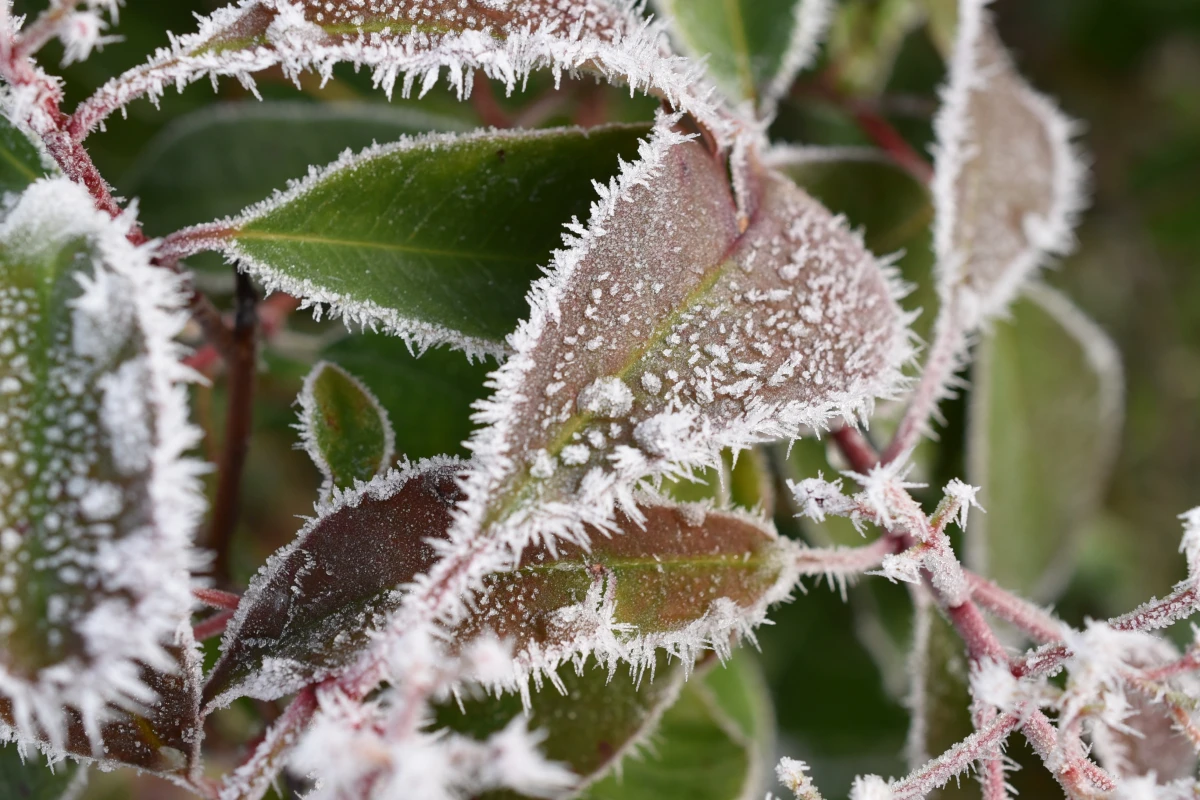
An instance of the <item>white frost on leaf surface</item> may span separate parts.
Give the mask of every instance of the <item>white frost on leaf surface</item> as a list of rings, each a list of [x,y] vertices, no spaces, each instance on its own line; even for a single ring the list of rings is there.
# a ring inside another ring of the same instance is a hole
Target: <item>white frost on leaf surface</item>
[[[375,83],[391,94],[399,81],[402,96],[428,93],[443,75],[462,98],[470,93],[476,69],[503,83],[510,92],[523,84],[531,71],[552,70],[556,80],[585,70],[664,98],[679,110],[692,114],[723,140],[729,139],[737,126],[715,102],[698,66],[669,52],[660,27],[643,19],[634,0],[515,0],[504,5],[477,0],[242,0],[201,20],[198,32],[173,39],[170,47],[159,50],[148,63],[110,81],[82,106],[76,119],[84,130],[91,130],[110,112],[143,95],[157,100],[170,85],[179,88],[202,78],[233,77],[253,90],[253,74],[277,66],[291,79],[310,69],[328,80],[339,62],[371,69]]]
[[[481,741],[457,733],[419,733],[398,737],[388,727],[388,700],[361,704],[333,694],[325,694],[314,723],[292,755],[293,768],[299,775],[316,775],[318,784],[307,796],[313,800],[337,800],[350,797],[369,800],[410,797],[426,800],[463,800],[491,790],[508,789],[530,797],[560,797],[579,780],[566,766],[545,760],[539,748],[545,734],[527,729],[525,719],[519,715],[503,729]]]
[[[152,703],[156,697],[141,679],[139,663],[168,673],[178,669],[166,650],[191,608],[189,577],[191,535],[205,504],[198,485],[199,464],[182,456],[199,438],[189,421],[185,383],[194,376],[180,362],[180,348],[173,340],[187,320],[185,287],[173,273],[150,265],[151,248],[132,246],[125,237],[134,222],[131,214],[116,220],[97,210],[85,189],[62,178],[34,182],[0,222],[0,500],[0,696],[11,703],[12,724],[22,741],[40,741],[59,751],[64,745],[67,708],[77,712],[95,748],[108,709]]]
[[[945,308],[957,294],[958,326],[969,331],[987,319],[1002,313],[1035,271],[1052,256],[1066,254],[1074,245],[1073,228],[1085,202],[1086,168],[1071,143],[1077,127],[1049,99],[1030,88],[1017,72],[991,22],[986,0],[960,0],[957,36],[948,85],[943,92],[943,105],[935,123],[937,138],[933,187],[936,212],[934,234],[939,294]]]

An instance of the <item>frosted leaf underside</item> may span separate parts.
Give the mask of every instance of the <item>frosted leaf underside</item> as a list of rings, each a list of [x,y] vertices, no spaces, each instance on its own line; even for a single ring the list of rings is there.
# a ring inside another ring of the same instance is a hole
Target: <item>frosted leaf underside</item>
[[[560,271],[533,292],[534,321],[544,326],[496,376],[502,390],[484,411],[484,418],[503,420],[503,440],[475,442],[480,462],[512,465],[489,493],[487,518],[499,520],[519,508],[575,497],[585,483],[622,482],[714,463],[721,447],[741,448],[761,439],[797,436],[804,426],[822,426],[832,416],[854,417],[894,389],[908,347],[903,321],[886,272],[839,219],[781,175],[763,173],[756,211],[740,236],[725,171],[697,142],[689,141],[668,148],[657,171],[614,202],[611,218],[593,220],[593,229],[575,251],[559,255]]]
[[[411,139],[345,157],[279,196],[245,212],[239,219],[210,226],[219,237],[215,244],[268,287],[284,290],[313,304],[328,304],[333,314],[401,336],[419,348],[446,342],[471,354],[502,354],[504,339],[525,312],[524,294],[560,240],[563,222],[585,213],[592,194],[591,181],[605,181],[618,170],[620,158],[632,158],[645,126],[617,125],[590,130],[565,129],[537,132],[486,131],[462,136],[439,134]]]
[[[482,611],[453,632],[455,646],[465,647],[479,635],[500,635],[516,646],[519,669],[547,674],[571,656],[591,652],[607,662],[620,658],[652,659],[656,646],[695,655],[671,638],[689,630],[696,642],[714,640],[727,649],[730,635],[760,621],[767,604],[784,596],[792,588],[786,547],[769,527],[748,517],[691,506],[665,505],[645,497],[638,509],[647,517],[643,528],[623,518],[621,532],[607,539],[596,532],[591,553],[568,547],[554,556],[542,547],[528,550],[519,572],[489,578],[487,595],[478,599]],[[462,498],[456,480],[464,464],[443,459],[378,478],[359,492],[342,494],[286,548],[274,555],[252,583],[223,643],[221,658],[209,677],[203,698],[214,707],[244,695],[271,700],[328,676],[352,662],[405,598],[404,586],[435,563],[436,551],[425,539],[444,540],[450,529],[452,508]]]
[[[1048,99],[1032,90],[1016,71],[980,2],[968,0],[961,5],[960,29],[944,107],[937,121],[938,143],[934,191],[936,207],[935,246],[939,261],[939,287],[944,298],[962,291],[968,300],[968,324],[1002,312],[1034,270],[1053,254],[1061,254],[1071,248],[1074,219],[1082,204],[1084,170],[1071,146],[1072,125]]]
[[[171,340],[184,322],[182,291],[177,278],[150,265],[150,252],[126,242],[129,220],[114,221],[95,209],[85,189],[62,179],[33,183],[0,224],[0,716],[24,740],[118,760],[130,758],[150,770],[181,766],[191,758],[180,737],[197,723],[186,707],[193,666],[186,656],[191,636],[178,633],[191,607],[188,570],[191,531],[203,503],[195,484],[196,466],[179,456],[195,442],[180,381],[187,379]],[[146,746],[122,709],[142,710],[170,708],[156,723],[166,727],[152,733],[157,747]],[[103,723],[113,719],[132,725],[125,734]]]

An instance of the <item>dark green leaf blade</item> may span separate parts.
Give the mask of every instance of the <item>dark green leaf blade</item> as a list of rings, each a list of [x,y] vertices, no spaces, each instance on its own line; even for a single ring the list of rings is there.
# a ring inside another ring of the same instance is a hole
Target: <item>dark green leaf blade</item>
[[[325,494],[337,489],[352,488],[358,482],[366,482],[388,469],[394,457],[394,432],[387,413],[373,394],[356,378],[335,364],[322,361],[315,366],[306,378],[298,402],[301,408],[299,428],[307,452],[325,478]]]
[[[503,339],[527,312],[526,291],[561,240],[563,223],[586,214],[593,195],[592,181],[607,181],[623,159],[633,158],[646,127],[618,125],[584,131],[570,128],[539,132],[489,131],[457,137],[438,135],[406,140],[343,159],[237,219],[208,228],[218,246],[271,289],[284,290],[313,304],[326,304],[349,321],[386,329],[421,348],[445,341],[472,354],[503,354]]]
[[[6,116],[0,113],[0,193],[19,193],[39,178],[48,177],[58,174],[58,169],[52,166],[49,157],[40,143],[33,140],[32,135],[11,122]]]
[[[1010,319],[997,323],[983,342],[973,373],[968,438],[968,479],[981,488],[980,501],[988,512],[971,516],[967,540],[967,562],[1008,588],[1043,602],[1053,601],[1069,579],[1080,535],[1098,509],[1116,454],[1123,414],[1123,377],[1119,355],[1105,334],[1061,294],[1038,285],[1013,307]]]
[[[294,180],[305,179],[311,165],[330,163],[347,149],[358,149],[428,131],[462,131],[470,127],[455,117],[435,115],[409,108],[362,103],[245,102],[211,106],[177,119],[150,142],[127,175],[117,182],[123,195],[139,198],[141,222],[149,235],[163,236],[185,227],[236,214]]]

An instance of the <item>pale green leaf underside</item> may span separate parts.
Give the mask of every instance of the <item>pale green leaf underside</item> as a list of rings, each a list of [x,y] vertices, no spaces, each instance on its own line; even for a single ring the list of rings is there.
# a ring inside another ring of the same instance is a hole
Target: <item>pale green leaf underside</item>
[[[733,100],[761,100],[763,90],[777,78],[792,40],[796,6],[806,0],[658,0],[657,6],[674,21],[672,29],[684,50],[697,56],[706,56],[709,73],[718,86]]]
[[[619,158],[634,159],[645,126],[613,126],[585,132],[575,128],[535,133],[490,132],[455,139],[439,138],[413,141],[379,151],[332,170],[300,191],[251,211],[231,228],[230,251],[250,272],[268,283],[308,299],[330,302],[350,319],[377,324],[425,344],[449,339],[467,350],[501,352],[503,339],[526,313],[525,292],[561,241],[562,225],[573,217],[585,218],[594,193],[591,181],[605,181],[618,170]]]
[[[1122,415],[1122,376],[1119,358],[1107,338],[1060,294],[1039,286],[1013,307],[1010,318],[998,323],[985,339],[974,370],[968,445],[968,478],[983,489],[979,498],[988,513],[971,515],[969,562],[1002,585],[1043,602],[1051,601],[1068,579],[1078,536],[1098,507],[1112,464]]]

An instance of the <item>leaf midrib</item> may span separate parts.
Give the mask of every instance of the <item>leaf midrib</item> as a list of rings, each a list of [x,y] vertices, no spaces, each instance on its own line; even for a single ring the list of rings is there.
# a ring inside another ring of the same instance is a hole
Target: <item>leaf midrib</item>
[[[527,265],[532,260],[536,260],[537,256],[515,256],[493,252],[483,253],[464,250],[449,250],[395,243],[310,234],[286,233],[257,230],[244,228],[234,233],[232,237],[235,241],[250,240],[310,244],[337,247],[373,249],[451,259],[469,259]]]

